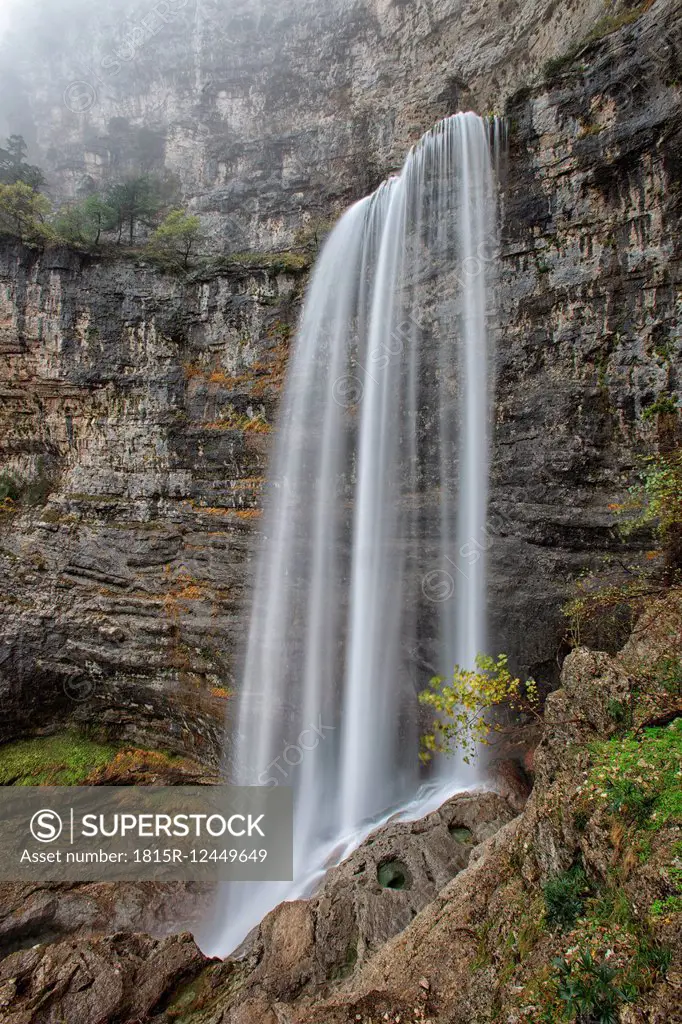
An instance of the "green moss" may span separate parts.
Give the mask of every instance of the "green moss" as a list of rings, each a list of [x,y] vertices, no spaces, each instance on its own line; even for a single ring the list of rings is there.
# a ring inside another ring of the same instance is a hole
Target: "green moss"
[[[489,934],[492,928],[492,921],[488,920],[477,930],[477,936],[478,942],[475,957],[470,966],[471,973],[487,968],[492,962],[492,954],[488,947],[488,940]]]
[[[573,819],[573,823],[576,830],[580,833],[584,832],[589,821],[589,813],[586,808],[579,807],[574,814]]]
[[[463,826],[451,825],[448,830],[451,837],[461,844],[472,844],[474,839],[473,833],[470,829]]]
[[[606,802],[609,810],[643,829],[657,830],[669,823],[682,823],[682,789],[679,772],[682,761],[682,718],[676,718],[667,728],[648,728],[637,734],[632,734],[592,745],[591,750],[594,765],[588,781],[589,789],[595,799]]]
[[[581,47],[581,44],[575,44],[562,54],[547,60],[543,66],[543,75],[545,80],[549,81],[559,76],[573,62]]]
[[[335,966],[330,973],[330,980],[335,981],[342,980],[348,977],[352,974],[358,959],[357,936],[352,936],[346,948],[344,959],[342,963]]]
[[[615,15],[608,15],[599,20],[591,31],[585,38],[585,43],[598,41],[623,27],[633,23],[652,5],[653,0],[645,0],[645,2],[634,8],[623,11]]]
[[[215,1019],[215,1008],[218,1004],[224,1010],[243,986],[247,969],[244,964],[228,963],[222,964],[212,964],[197,977],[191,981],[179,986],[165,1010],[165,1017],[177,1024],[199,1024],[204,1021],[208,1024]]]
[[[678,403],[676,399],[668,396],[658,397],[656,401],[646,407],[642,412],[642,419],[646,421],[655,419],[660,415],[675,415],[678,411]]]
[[[653,901],[649,911],[652,917],[661,917],[682,912],[682,895],[671,895],[662,900],[657,900]]]
[[[401,862],[397,860],[390,860],[379,865],[377,869],[377,877],[380,886],[385,889],[403,890],[411,888],[411,880],[409,872],[405,865]]]
[[[58,735],[14,742],[0,747],[0,785],[38,786],[43,785],[82,785],[92,771],[110,763],[117,754],[117,748],[89,740],[76,733],[67,733]]]

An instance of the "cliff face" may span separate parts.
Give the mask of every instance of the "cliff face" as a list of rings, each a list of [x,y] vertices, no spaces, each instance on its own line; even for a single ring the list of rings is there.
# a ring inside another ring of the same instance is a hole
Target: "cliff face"
[[[87,177],[97,182],[134,166],[174,171],[217,248],[232,251],[288,245],[308,217],[327,217],[367,192],[401,162],[409,146],[438,119],[461,108],[499,109],[512,90],[536,77],[543,62],[585,35],[602,13],[601,0],[564,4],[541,0],[515,5],[499,0],[275,0],[165,0],[155,6],[124,0],[106,11],[71,0],[55,19],[41,4],[22,12],[21,37],[9,41],[3,60],[8,125],[34,143],[34,156],[47,170],[56,196],[72,195]]]
[[[225,706],[232,680],[232,656],[244,628],[244,598],[249,588],[248,533],[257,508],[270,426],[300,292],[298,276],[268,268],[233,268],[219,277],[180,281],[127,261],[92,261],[69,252],[34,253],[19,247],[5,247],[2,254],[2,481],[12,494],[0,517],[3,586],[2,739],[64,718],[111,729],[132,742],[146,737],[214,761],[219,755]]]
[[[5,737],[59,717],[111,726],[128,738],[159,738],[216,760],[227,688],[232,686],[249,590],[248,536],[256,519],[269,436],[305,276],[301,258],[261,256],[261,266],[232,264],[175,278],[132,258],[89,258],[63,252],[37,253],[5,246],[2,259],[2,459],[4,471],[26,482],[0,523],[4,592],[2,681]],[[637,453],[655,444],[655,420],[642,420],[643,410],[679,387],[681,246],[680,1],[660,0],[631,24],[586,45],[541,85],[515,93],[507,103],[512,136],[504,191],[505,216],[500,264],[497,400],[489,532],[479,543],[488,548],[491,585],[491,646],[508,652],[517,664],[552,680],[564,627],[559,609],[572,577],[615,544],[609,507],[631,481]],[[302,136],[291,141],[303,166],[315,167]],[[340,105],[325,131],[343,134],[346,108]],[[323,193],[301,185],[301,203],[314,209]],[[412,6],[389,11],[391,18],[406,18]],[[300,22],[303,47],[310,23]]]
[[[620,499],[636,470],[638,453],[655,451],[657,417],[641,417],[663,395],[678,395],[682,330],[681,323],[682,114],[680,84],[682,61],[681,5],[659,2],[630,25],[584,46],[553,70],[544,86],[516,93],[507,108],[512,124],[503,234],[495,448],[493,463],[492,512],[503,515],[491,551],[493,636],[524,665],[546,675],[559,648],[557,609],[572,578],[597,555],[615,546],[609,504]]]

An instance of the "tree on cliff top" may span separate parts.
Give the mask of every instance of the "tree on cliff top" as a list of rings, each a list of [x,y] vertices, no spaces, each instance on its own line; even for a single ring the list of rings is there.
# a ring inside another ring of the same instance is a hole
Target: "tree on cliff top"
[[[0,232],[11,234],[29,242],[44,241],[52,235],[52,228],[45,222],[51,208],[49,200],[24,182],[19,181],[13,184],[0,184]]]
[[[201,225],[198,217],[190,215],[179,209],[175,209],[169,212],[152,236],[149,243],[151,251],[175,259],[180,258],[183,267],[187,268],[191,252],[196,246],[200,237]]]
[[[21,135],[11,135],[6,139],[5,148],[0,147],[0,183],[10,185],[22,182],[36,191],[46,183],[43,173],[37,166],[31,165],[26,162],[27,147],[25,141]]]
[[[53,227],[58,237],[72,245],[98,246],[102,233],[117,227],[117,212],[99,195],[93,194],[81,201],[62,208],[53,220]]]
[[[128,228],[129,244],[133,245],[136,225],[140,222],[148,224],[152,222],[164,205],[163,184],[156,178],[145,174],[110,186],[104,196],[104,203],[112,209],[119,243],[125,226]]]

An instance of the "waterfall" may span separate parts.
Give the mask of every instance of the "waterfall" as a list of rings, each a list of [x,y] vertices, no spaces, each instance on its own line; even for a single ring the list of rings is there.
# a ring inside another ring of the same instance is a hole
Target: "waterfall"
[[[504,140],[503,122],[462,112],[439,123],[411,150],[401,172],[346,212],[330,236],[314,269],[290,363],[271,468],[230,775],[239,784],[294,786],[295,792],[295,883],[226,885],[208,945],[222,955],[232,950],[273,905],[309,891],[317,878],[383,816],[411,802],[420,807],[424,771],[417,760],[420,724],[417,695],[435,673],[450,674],[455,663],[473,668],[475,654],[486,649],[486,516],[491,388],[491,322],[497,222],[495,172]],[[474,770],[449,758],[431,771],[450,792],[476,783]]]

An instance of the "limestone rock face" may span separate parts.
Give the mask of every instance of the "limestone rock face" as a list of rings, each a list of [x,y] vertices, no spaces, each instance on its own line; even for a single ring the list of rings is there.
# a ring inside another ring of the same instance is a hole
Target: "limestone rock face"
[[[506,96],[538,72],[543,62],[585,35],[602,13],[601,0],[565,5],[539,0],[512,7],[493,0],[267,0],[266,4],[245,0],[170,0],[159,8],[139,0],[122,0],[106,12],[73,2],[56,19],[44,3],[22,10],[21,33],[9,41],[2,62],[9,128],[30,138],[58,193],[72,195],[85,179],[97,182],[134,166],[175,172],[220,250],[286,247],[305,222],[327,217],[374,187],[402,161],[409,146],[439,118],[467,106],[483,111],[501,107]]]
[[[658,420],[641,416],[662,394],[677,393],[682,339],[680,316],[682,185],[682,110],[678,80],[682,63],[681,4],[676,0],[656,4],[630,25],[585,46],[542,85],[518,92],[506,106],[512,124],[506,184],[498,311],[496,410],[489,538],[491,637],[494,646],[541,680],[556,680],[564,650],[560,608],[578,571],[596,564],[617,544],[610,504],[619,501],[636,474],[638,455],[655,450]],[[634,540],[623,558],[638,559]]]
[[[172,985],[199,972],[206,962],[189,935],[185,934],[158,941],[142,935],[119,934],[82,943],[68,942],[38,947],[13,954],[0,963],[0,1006],[5,1024],[60,1024],[64,1020],[85,1022],[144,1019],[149,1011],[159,1003]]]
[[[241,269],[188,281],[160,275],[150,266],[118,259],[110,263],[60,251],[42,255],[11,246],[0,257],[2,321],[0,325],[1,453],[3,480],[14,481],[20,492],[0,512],[2,595],[0,685],[3,707],[0,740],[68,722],[93,725],[129,742],[191,752],[205,763],[217,763],[233,681],[233,654],[242,640],[250,575],[250,530],[258,516],[268,441],[300,294],[299,278],[267,269]]]
[[[18,950],[75,937],[81,938],[118,932],[143,932],[160,937],[183,928],[197,928],[210,909],[211,887],[188,883],[99,883],[46,883],[39,885],[19,883],[0,883],[0,956],[4,957]]]
[[[503,798],[494,793],[475,792],[456,795],[435,812],[415,822],[394,822],[371,834],[351,856],[328,872],[320,892],[307,902],[284,903],[269,914],[252,943],[250,954],[262,949],[262,958],[252,980],[274,997],[290,999],[303,989],[341,980],[411,922],[420,910],[467,864],[473,850],[513,818],[514,812]]]

